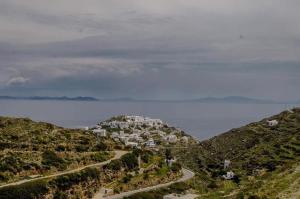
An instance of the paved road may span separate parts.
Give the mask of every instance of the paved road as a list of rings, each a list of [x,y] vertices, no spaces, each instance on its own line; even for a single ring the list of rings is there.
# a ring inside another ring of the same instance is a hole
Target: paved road
[[[89,165],[88,165],[78,168],[71,170],[58,173],[46,176],[44,176],[36,178],[23,180],[16,182],[11,183],[3,185],[0,186],[0,188],[6,187],[9,186],[18,185],[29,182],[38,180],[50,178],[59,176],[63,175],[77,172],[82,170],[88,168],[94,167],[101,166],[105,165],[109,163],[113,160],[118,159],[123,155],[129,152],[125,151],[114,151],[115,155],[113,158],[106,161]]]
[[[110,196],[104,197],[103,197],[102,193],[99,193],[95,195],[93,199],[121,199],[124,197],[126,197],[137,193],[149,191],[164,187],[170,186],[170,185],[175,183],[180,182],[186,181],[194,177],[195,173],[187,169],[183,168],[182,170],[183,174],[183,176],[179,179],[175,181],[168,182],[168,183],[156,185],[154,186],[144,188],[136,190],[125,192],[118,194]]]

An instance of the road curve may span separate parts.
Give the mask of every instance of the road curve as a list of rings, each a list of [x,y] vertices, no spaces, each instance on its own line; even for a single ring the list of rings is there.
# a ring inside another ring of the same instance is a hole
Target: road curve
[[[110,196],[104,197],[103,198],[102,193],[99,193],[95,195],[93,199],[121,199],[124,197],[130,196],[137,193],[149,191],[164,187],[166,187],[178,182],[181,182],[186,181],[194,177],[195,173],[190,170],[184,168],[182,169],[183,175],[180,179],[179,179],[175,181],[167,182],[169,183],[159,184],[154,186],[143,188],[136,190],[125,192],[118,194]]]
[[[55,177],[63,175],[77,172],[82,170],[88,168],[94,167],[101,166],[105,165],[109,163],[113,160],[118,159],[125,154],[129,152],[127,151],[114,151],[115,155],[114,157],[106,161],[98,163],[88,165],[78,168],[71,170],[58,173],[50,175],[40,177],[36,178],[23,180],[7,184],[3,185],[0,186],[0,188],[6,187],[9,186],[19,185],[25,183],[34,181],[44,179]]]

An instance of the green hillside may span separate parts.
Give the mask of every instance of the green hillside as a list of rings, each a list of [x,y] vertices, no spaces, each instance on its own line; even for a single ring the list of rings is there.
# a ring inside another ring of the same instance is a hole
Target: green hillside
[[[53,173],[59,171],[66,170],[89,164],[95,162],[103,161],[110,158],[113,154],[103,152],[114,147],[115,143],[111,140],[107,138],[97,138],[93,133],[80,130],[66,129],[51,124],[40,122],[35,122],[26,118],[16,118],[0,117],[0,184],[42,175]]]
[[[174,150],[186,166],[198,172],[197,183],[191,183],[199,192],[209,198],[217,198],[221,197],[234,198],[252,197],[263,198],[275,198],[290,188],[289,183],[296,182],[294,189],[300,184],[299,168],[300,162],[300,109],[298,108],[291,111],[285,111],[279,114],[245,126],[240,128],[233,129],[225,133],[207,140],[183,150]],[[236,177],[231,181],[221,178],[228,171],[233,171]],[[276,120],[280,123],[276,126],[270,127],[267,122],[269,120]],[[223,169],[224,160],[230,160],[231,163],[228,169]]]
[[[195,140],[190,140],[187,145],[179,141],[173,144],[161,145],[155,151],[144,148],[129,153],[103,167],[85,169],[78,172],[44,180],[40,180],[15,186],[7,187],[0,189],[0,198],[17,198],[21,195],[28,194],[28,198],[45,198],[54,196],[58,198],[71,198],[75,195],[79,198],[90,198],[103,186],[113,189],[115,193],[136,189],[174,180],[180,176],[179,169],[181,165],[196,172],[196,176],[191,180],[146,193],[140,193],[127,198],[151,198],[160,199],[166,194],[175,192],[180,193],[188,190],[198,194],[200,198],[226,198],[239,199],[292,198],[299,199],[300,191],[300,108],[296,108],[245,126],[237,128],[199,143]],[[42,122],[34,122],[25,118],[10,118],[0,117],[0,180],[1,184],[67,170],[96,162],[100,162],[111,158],[113,154],[105,151],[125,147],[108,138],[99,138],[89,131],[66,129]],[[166,154],[176,157],[179,167],[175,170],[164,162]],[[234,177],[230,179],[223,178],[230,171],[234,172]],[[230,160],[229,168],[224,168],[224,160]],[[278,124],[271,126],[267,123],[272,120],[277,120]],[[141,156],[141,168],[138,168],[138,160]],[[168,127],[168,132],[176,131],[172,128]]]

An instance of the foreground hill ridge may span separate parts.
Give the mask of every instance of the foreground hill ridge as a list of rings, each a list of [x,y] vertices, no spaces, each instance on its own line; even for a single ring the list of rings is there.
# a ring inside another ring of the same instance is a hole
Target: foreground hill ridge
[[[206,198],[290,198],[299,196],[299,187],[297,182],[300,182],[299,166],[300,148],[300,108],[295,108],[250,124],[236,128],[207,140],[199,142],[181,130],[170,126],[159,120],[148,120],[152,122],[158,122],[160,126],[146,126],[141,125],[136,126],[124,125],[127,116],[116,116],[100,123],[90,130],[67,129],[43,122],[35,122],[27,118],[18,118],[0,117],[0,131],[1,139],[0,144],[1,150],[0,179],[2,183],[15,179],[22,179],[22,176],[37,175],[73,168],[77,166],[106,160],[112,155],[103,151],[118,149],[132,150],[131,145],[127,146],[126,141],[122,141],[123,137],[137,138],[131,135],[137,134],[145,139],[140,146],[143,153],[148,154],[156,160],[165,158],[165,149],[170,150],[170,154],[178,160],[183,166],[196,172],[195,179],[183,184],[169,188],[147,193],[150,198],[160,198],[168,193],[179,192],[189,189]],[[129,178],[128,186],[112,178],[116,191],[121,191],[120,187],[127,190],[134,188],[129,184],[135,182]],[[80,187],[86,192],[78,198],[85,198],[92,179],[88,178],[80,183]],[[101,137],[92,131],[99,129],[106,129],[107,135]],[[229,171],[234,173],[234,178],[226,181],[223,176]],[[171,142],[164,138],[170,135],[176,135],[176,142]],[[155,132],[152,137],[143,137],[145,132]],[[61,194],[67,193],[66,190],[51,187]],[[135,196],[129,196],[129,198],[143,198],[142,193]],[[229,167],[224,167],[224,160],[230,161]],[[268,121],[278,121],[276,125],[271,126]],[[155,145],[147,145],[149,139],[154,141]],[[116,172],[111,176],[120,177],[121,173]],[[102,184],[94,181],[96,188]],[[77,190],[70,186],[68,191]],[[43,194],[37,198],[44,198]],[[113,138],[113,134],[119,136]],[[144,186],[148,184],[146,179]],[[90,194],[95,193],[95,189]]]

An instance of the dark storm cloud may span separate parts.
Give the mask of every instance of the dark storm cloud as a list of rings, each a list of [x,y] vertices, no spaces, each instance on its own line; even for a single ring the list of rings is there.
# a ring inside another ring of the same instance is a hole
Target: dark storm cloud
[[[178,99],[209,96],[242,95],[252,97],[280,99],[300,98],[297,91],[300,84],[300,26],[298,22],[300,5],[298,1],[237,1],[233,0],[215,3],[211,1],[200,1],[164,0],[159,2],[134,0],[118,1],[102,1],[90,0],[84,5],[78,0],[67,0],[62,2],[31,0],[25,2],[14,0],[2,0],[0,4],[0,88],[1,94],[12,94],[33,95],[46,94],[91,95],[99,97],[122,97]]]

